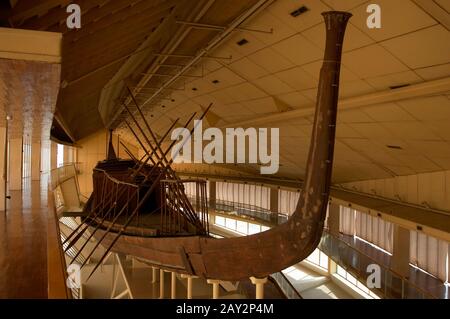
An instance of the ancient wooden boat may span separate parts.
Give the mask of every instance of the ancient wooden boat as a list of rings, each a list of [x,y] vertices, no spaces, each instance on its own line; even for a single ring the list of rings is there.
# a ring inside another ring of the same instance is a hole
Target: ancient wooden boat
[[[87,228],[98,241],[96,246],[101,245],[107,248],[100,262],[112,251],[138,257],[159,268],[212,279],[229,280],[240,280],[252,277],[265,277],[299,262],[311,254],[321,239],[328,201],[332,169],[342,47],[346,26],[351,14],[333,11],[323,13],[326,27],[326,49],[320,76],[315,116],[304,184],[296,210],[287,222],[264,232],[249,236],[223,239],[212,238],[208,234],[208,221],[205,184],[197,180],[197,201],[192,205],[184,192],[185,181],[180,180],[170,166],[171,162],[166,157],[169,150],[163,151],[146,121],[147,129],[154,141],[150,141],[131,111],[130,115],[144,137],[143,141],[135,134],[136,139],[144,149],[150,148],[145,159],[120,160],[114,157],[112,146],[107,160],[99,163],[93,172],[94,190],[85,208],[87,216],[79,227],[68,237],[69,247],[75,243]]]

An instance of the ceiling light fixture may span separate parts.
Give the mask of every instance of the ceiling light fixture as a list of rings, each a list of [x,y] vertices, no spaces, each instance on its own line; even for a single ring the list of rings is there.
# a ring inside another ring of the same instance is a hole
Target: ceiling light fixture
[[[310,10],[305,6],[303,6],[291,12],[290,15],[293,17],[297,17],[302,14]]]
[[[242,46],[248,43],[249,41],[246,39],[245,38],[241,39],[241,40],[237,42],[237,45]]]
[[[391,149],[402,150],[402,147],[401,146],[393,145],[387,145],[385,146]]]
[[[410,84],[403,84],[401,85],[397,85],[388,87],[391,89],[392,90],[393,90],[406,87],[410,86]]]

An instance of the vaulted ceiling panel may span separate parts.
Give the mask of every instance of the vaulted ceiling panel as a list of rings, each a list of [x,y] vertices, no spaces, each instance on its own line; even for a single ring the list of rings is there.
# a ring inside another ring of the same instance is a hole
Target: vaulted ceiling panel
[[[382,29],[367,29],[367,0],[277,0],[240,26],[254,31],[245,30],[233,31],[228,38],[207,52],[208,58],[202,57],[164,89],[159,89],[172,79],[166,75],[174,75],[239,16],[258,1],[193,1],[119,0],[99,0],[79,1],[83,9],[84,23],[82,30],[70,31],[65,27],[65,6],[69,1],[46,1],[39,6],[20,1],[12,20],[17,26],[64,31],[65,37],[62,81],[65,87],[61,92],[57,107],[71,125],[76,137],[80,138],[103,126],[115,128],[131,141],[132,137],[122,125],[127,116],[120,106],[121,100],[133,107],[125,85],[130,86],[150,123],[160,135],[179,116],[184,122],[193,111],[201,112],[209,103],[215,103],[211,110],[216,118],[216,126],[235,126],[247,120],[243,126],[280,127],[281,165],[279,175],[291,178],[302,178],[304,173],[320,69],[322,65],[325,32],[321,12],[334,9],[351,11],[353,15],[346,34],[342,67],[335,161],[333,176],[335,182],[386,177],[450,168],[448,122],[450,111],[449,89],[430,96],[425,89],[421,98],[387,98],[388,102],[358,103],[381,97],[391,97],[401,90],[418,86],[432,87],[434,80],[444,80],[450,76],[450,41],[448,29],[441,23],[446,1],[433,0],[441,6],[440,16],[434,16],[411,0],[380,0],[376,2],[382,9]],[[259,174],[259,167],[250,165],[241,168],[234,165],[185,165],[183,169]],[[217,28],[187,26],[185,22],[209,24]],[[290,12],[306,6],[306,11],[295,18]],[[187,56],[160,56],[161,53]]]

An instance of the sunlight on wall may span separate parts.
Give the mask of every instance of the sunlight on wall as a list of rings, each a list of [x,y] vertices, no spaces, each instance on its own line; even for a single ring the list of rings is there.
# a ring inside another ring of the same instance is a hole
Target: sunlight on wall
[[[57,144],[57,167],[61,167],[64,163],[64,146],[61,144]]]

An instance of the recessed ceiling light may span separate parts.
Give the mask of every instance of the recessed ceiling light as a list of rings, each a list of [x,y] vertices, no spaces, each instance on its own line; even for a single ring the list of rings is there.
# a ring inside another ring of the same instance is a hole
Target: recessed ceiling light
[[[393,90],[401,88],[410,86],[410,84],[403,84],[401,85],[397,85],[388,87],[391,89],[392,90]]]
[[[401,146],[393,145],[386,145],[387,147],[391,149],[402,150],[402,147]]]
[[[155,116],[152,114],[149,116],[153,118]]]
[[[305,6],[301,6],[301,7],[291,12],[290,15],[293,17],[297,17],[302,14],[310,10]]]
[[[214,84],[218,84],[219,82],[219,80],[213,80],[212,83]]]
[[[192,88],[193,91],[197,91],[198,89],[195,87]]]
[[[160,106],[163,108],[165,108],[165,105]]]
[[[244,38],[242,39],[236,43],[240,46],[247,44],[249,41],[246,39]]]

